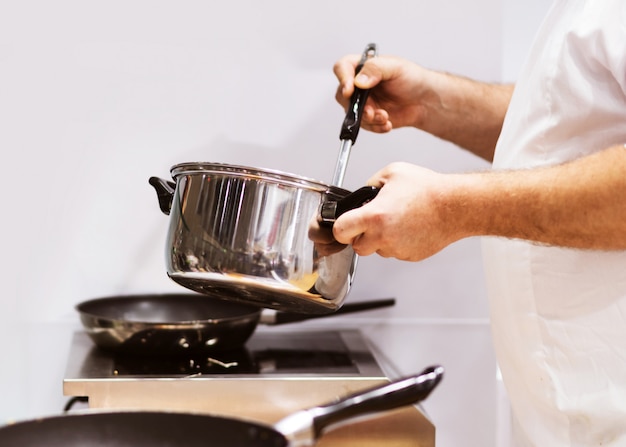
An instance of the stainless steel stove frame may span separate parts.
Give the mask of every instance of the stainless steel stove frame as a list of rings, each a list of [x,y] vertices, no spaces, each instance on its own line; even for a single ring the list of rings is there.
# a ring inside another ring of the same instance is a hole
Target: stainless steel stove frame
[[[323,352],[334,349],[347,353],[350,359],[349,365],[342,361],[340,366],[295,368],[293,364],[285,368],[264,357],[255,372],[230,373],[227,362],[217,354],[212,359],[217,371],[194,373],[195,369],[165,374],[127,374],[117,366],[115,356],[97,349],[86,333],[78,332],[74,334],[63,386],[65,396],[87,396],[90,409],[188,411],[215,414],[246,419],[271,424],[298,410],[319,405],[335,399],[388,381],[359,331],[354,330],[291,332],[269,330],[256,332],[246,345],[245,350],[252,353],[265,353],[270,349],[295,349],[299,346],[312,352]],[[434,427],[419,407],[406,407],[379,416],[372,421],[342,426],[323,437],[320,446],[331,441],[335,445],[380,445],[381,441],[387,446],[434,446]]]

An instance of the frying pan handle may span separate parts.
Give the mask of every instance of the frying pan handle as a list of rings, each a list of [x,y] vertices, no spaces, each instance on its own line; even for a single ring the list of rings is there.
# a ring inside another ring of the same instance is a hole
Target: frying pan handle
[[[427,368],[418,375],[402,379],[349,396],[334,403],[297,412],[284,418],[276,424],[275,428],[290,440],[290,445],[298,446],[311,445],[321,434],[324,430],[334,424],[354,417],[376,412],[390,410],[417,403],[426,398],[442,379],[444,370],[440,365]]]
[[[164,214],[169,215],[171,210],[172,203],[176,185],[174,182],[169,181],[156,177],[150,177],[149,180],[150,185],[154,187],[156,191],[159,204],[161,210]]]
[[[395,298],[389,298],[387,299],[374,300],[363,302],[346,304],[333,313],[329,314],[309,314],[299,313],[277,312],[271,315],[271,321],[266,321],[263,313],[261,317],[262,318],[261,322],[265,324],[274,325],[286,324],[296,322],[312,319],[323,318],[351,313],[377,309],[385,307],[389,307],[395,305]]]
[[[314,412],[313,421],[313,430],[316,437],[320,435],[323,430],[333,424],[349,418],[374,412],[389,410],[418,403],[426,398],[442,379],[444,371],[442,366],[433,366],[426,369],[419,375],[397,380],[381,387],[374,388],[343,399],[335,403],[310,410]]]
[[[369,94],[369,90],[356,87],[351,97],[346,116],[343,122],[340,134],[340,139],[355,142],[358,134],[363,113],[363,110]],[[376,56],[377,50],[376,44],[371,43],[366,46],[361,59],[355,70],[355,74],[358,74],[366,61],[370,58]]]
[[[364,205],[375,198],[380,189],[372,186],[367,186],[360,188],[341,199],[336,201],[330,200],[322,203],[319,210],[318,219],[320,226],[325,227],[332,227],[336,219],[346,212],[360,207]]]

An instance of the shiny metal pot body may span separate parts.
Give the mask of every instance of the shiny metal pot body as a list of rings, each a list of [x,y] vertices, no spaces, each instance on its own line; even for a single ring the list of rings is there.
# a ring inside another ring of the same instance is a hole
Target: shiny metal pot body
[[[169,208],[170,222],[166,246],[167,274],[176,282],[189,289],[219,298],[240,301],[274,309],[306,313],[329,313],[339,308],[350,290],[358,258],[350,246],[328,256],[320,256],[308,234],[311,222],[317,218],[321,205],[328,201],[336,201],[348,195],[348,191],[309,179],[276,171],[222,164],[184,163],[172,167],[171,173],[175,183]]]

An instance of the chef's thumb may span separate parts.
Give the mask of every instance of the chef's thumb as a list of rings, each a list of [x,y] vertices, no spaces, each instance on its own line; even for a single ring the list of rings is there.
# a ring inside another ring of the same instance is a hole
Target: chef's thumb
[[[372,58],[365,62],[365,63],[354,79],[354,85],[362,89],[368,89],[372,88],[390,76],[390,74],[393,70],[393,66],[391,65],[390,61],[385,58]]]
[[[350,244],[366,230],[366,226],[361,211],[363,207],[348,211],[337,218],[333,225],[333,235],[336,241],[343,244]]]
[[[354,80],[354,85],[362,89],[368,89],[372,87],[372,80],[368,74],[362,71],[357,74],[357,75]]]

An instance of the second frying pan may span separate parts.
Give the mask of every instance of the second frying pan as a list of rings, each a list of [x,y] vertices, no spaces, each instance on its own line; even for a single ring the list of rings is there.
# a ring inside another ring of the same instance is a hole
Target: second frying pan
[[[89,446],[112,447],[227,447],[286,447],[311,446],[327,429],[356,417],[411,405],[426,399],[443,377],[444,371],[439,365],[425,369],[421,374],[404,378],[382,386],[360,392],[337,401],[293,413],[271,426],[238,419],[201,414],[162,412],[92,412],[37,419],[0,427],[0,445],[26,447],[84,447]],[[390,427],[389,440],[393,444],[394,436],[393,429]]]
[[[76,305],[82,325],[95,344],[101,348],[112,351],[145,355],[181,355],[196,351],[212,351],[227,350],[243,346],[255,330],[259,323],[275,325],[308,319],[327,317],[389,306],[395,303],[395,299],[385,299],[344,305],[339,311],[329,315],[314,315],[273,312],[231,301],[208,299],[204,295],[184,293],[180,294],[153,294],[106,297],[89,300]]]

